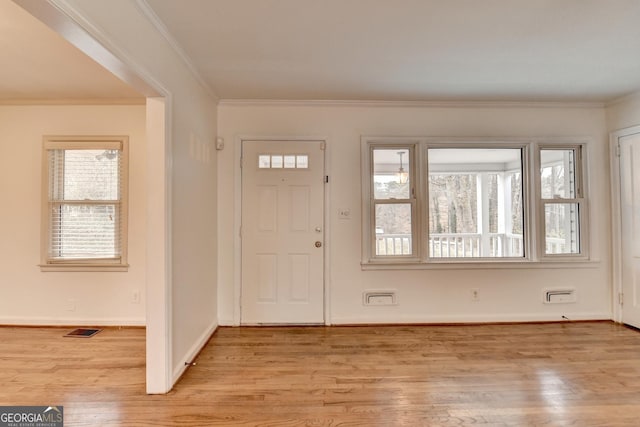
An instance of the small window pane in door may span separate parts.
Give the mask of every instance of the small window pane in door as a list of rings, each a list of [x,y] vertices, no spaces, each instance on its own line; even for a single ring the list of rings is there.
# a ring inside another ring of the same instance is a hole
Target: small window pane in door
[[[274,168],[283,168],[283,156],[281,155],[272,155],[271,158],[271,167]]]
[[[547,203],[544,210],[545,216],[545,254],[576,254],[580,253],[579,230],[579,207],[578,203]]]
[[[269,155],[259,155],[258,163],[258,167],[261,169],[267,169],[271,167],[271,156]]]
[[[297,155],[296,158],[296,164],[297,168],[302,169],[307,169],[308,167],[308,155]]]
[[[296,168],[296,156],[292,155],[285,155],[284,158],[284,168],[290,168],[288,169],[295,168]]]

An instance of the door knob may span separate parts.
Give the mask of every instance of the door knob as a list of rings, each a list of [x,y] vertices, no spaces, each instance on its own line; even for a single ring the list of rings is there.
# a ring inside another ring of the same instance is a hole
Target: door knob
[[[315,243],[315,247],[320,248],[322,245],[321,241],[316,241]]]

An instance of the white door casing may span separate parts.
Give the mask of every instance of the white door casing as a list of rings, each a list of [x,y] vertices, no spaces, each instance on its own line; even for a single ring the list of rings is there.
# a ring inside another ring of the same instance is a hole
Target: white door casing
[[[323,324],[324,318],[324,143],[320,141],[242,141],[242,185],[241,324]]]
[[[635,133],[618,138],[620,158],[620,195],[621,267],[621,283],[622,293],[621,322],[636,327],[640,327],[640,133]]]

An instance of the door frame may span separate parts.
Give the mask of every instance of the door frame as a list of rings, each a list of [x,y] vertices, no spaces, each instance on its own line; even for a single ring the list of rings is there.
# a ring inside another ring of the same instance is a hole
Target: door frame
[[[234,258],[234,297],[233,326],[241,326],[242,260],[242,241],[241,237],[242,217],[242,168],[240,167],[242,159],[242,147],[244,141],[279,141],[303,143],[308,142],[319,142],[324,143],[324,176],[331,176],[330,153],[331,144],[326,136],[305,136],[252,135],[240,135],[235,138],[234,145]],[[323,216],[324,225],[323,266],[324,308],[324,325],[331,325],[330,295],[331,283],[330,267],[331,241],[331,217],[330,213],[331,179],[324,185]]]
[[[622,228],[620,162],[621,158],[619,154],[618,143],[621,138],[637,134],[640,134],[640,125],[636,125],[611,132],[609,140],[611,181],[611,222],[612,226],[611,230],[612,236],[612,317],[615,322],[622,323],[622,306],[620,303],[620,296],[623,292],[622,273]]]

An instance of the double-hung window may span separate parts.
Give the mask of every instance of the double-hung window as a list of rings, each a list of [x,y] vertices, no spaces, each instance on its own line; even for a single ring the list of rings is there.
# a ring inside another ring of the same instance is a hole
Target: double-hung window
[[[42,221],[43,237],[41,266],[43,270],[62,270],[125,269],[127,265],[127,191],[128,137],[75,137],[63,136],[59,137],[45,137],[43,143],[43,210]]]
[[[413,237],[415,233],[416,204],[416,195],[413,176],[414,149],[410,146],[372,146],[370,152],[372,175],[372,185],[371,189],[372,201],[371,218],[375,232],[374,248],[372,250],[376,257],[393,257],[397,259],[408,259],[415,258],[416,254],[415,240]]]
[[[580,255],[585,245],[586,236],[580,232],[586,227],[580,225],[585,223],[585,206],[584,189],[582,173],[582,146],[578,145],[560,146],[541,145],[539,151],[540,175],[539,179],[540,185],[540,215],[543,219],[543,242],[541,253],[542,257],[573,256]]]
[[[473,140],[422,138],[398,138],[362,137],[363,163],[363,265],[388,264],[419,264],[455,262],[508,262],[567,261],[588,258],[586,233],[587,225],[586,193],[584,187],[584,142],[570,142],[559,140],[514,139],[497,141],[480,137]]]

